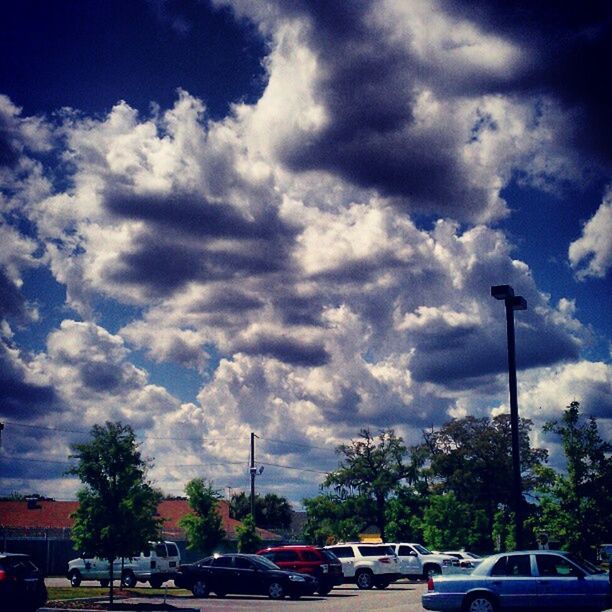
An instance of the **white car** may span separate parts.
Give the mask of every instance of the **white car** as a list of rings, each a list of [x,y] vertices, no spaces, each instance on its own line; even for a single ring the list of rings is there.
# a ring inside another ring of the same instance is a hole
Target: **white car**
[[[380,589],[384,589],[401,577],[398,559],[390,545],[386,544],[344,543],[324,547],[340,558],[345,582],[355,582],[359,589],[371,589],[373,586]]]
[[[473,553],[466,551],[444,551],[442,554],[448,555],[454,557],[458,560],[460,568],[465,571],[470,571],[480,564],[484,559]]]
[[[426,579],[430,574],[450,574],[461,572],[457,558],[447,554],[433,553],[419,543],[392,543],[390,545],[398,557],[401,574],[410,578],[422,578]]]
[[[150,548],[135,557],[115,560],[113,564],[113,575],[129,588],[133,587],[139,582],[149,582],[152,587],[158,588],[166,581],[174,577],[180,562],[180,553],[175,542],[164,541],[166,542],[150,542]],[[78,587],[83,580],[97,580],[104,587],[108,586],[110,578],[110,567],[108,561],[94,557],[81,557],[69,561],[67,575],[72,587]]]

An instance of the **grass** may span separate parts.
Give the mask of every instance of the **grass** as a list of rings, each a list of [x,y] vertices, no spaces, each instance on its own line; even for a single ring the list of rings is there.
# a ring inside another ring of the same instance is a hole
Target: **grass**
[[[103,587],[84,586],[74,587],[64,587],[48,586],[47,588],[49,601],[62,601],[85,598],[107,597],[109,592],[109,587]],[[134,597],[163,596],[167,591],[163,588],[156,589],[152,588],[123,588],[115,587],[114,592],[117,597]],[[167,594],[171,596],[191,596],[191,592],[185,589],[172,588],[168,588]]]

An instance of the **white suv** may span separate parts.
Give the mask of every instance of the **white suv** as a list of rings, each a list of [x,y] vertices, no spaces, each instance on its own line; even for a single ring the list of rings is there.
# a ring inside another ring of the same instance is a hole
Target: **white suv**
[[[392,543],[390,545],[393,549],[399,560],[400,571],[403,576],[407,576],[411,578],[426,578],[431,574],[448,574],[459,573],[459,564],[457,559],[450,555],[433,553],[418,543]]]
[[[382,590],[401,577],[398,559],[390,545],[384,544],[344,543],[324,547],[336,555],[341,560],[344,577],[344,582],[355,582],[360,589],[370,589],[374,586]]]
[[[180,562],[180,553],[175,542],[165,542],[150,542],[148,550],[141,552],[139,556],[123,559],[118,559],[113,562],[113,575],[129,588],[135,586],[137,582],[149,582],[152,587],[159,588],[165,581],[174,577]],[[87,558],[83,556],[69,561],[67,575],[72,587],[78,587],[82,580],[98,580],[103,587],[107,587],[110,579],[110,569],[108,561],[94,557]]]

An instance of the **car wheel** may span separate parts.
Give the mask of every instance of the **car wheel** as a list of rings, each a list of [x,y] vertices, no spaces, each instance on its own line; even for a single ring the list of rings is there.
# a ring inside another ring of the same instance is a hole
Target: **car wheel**
[[[108,579],[101,579],[100,582],[101,587],[105,588],[109,586],[110,580]]]
[[[328,595],[331,591],[333,587],[329,585],[324,585],[326,586],[321,586],[317,589],[317,593],[322,596],[324,596]]]
[[[219,598],[224,598],[226,597],[226,593],[222,591],[215,591],[216,596]]]
[[[282,599],[285,595],[285,591],[283,585],[280,583],[275,581],[271,582],[268,588],[268,594],[271,599]]]
[[[132,588],[136,586],[137,582],[136,577],[132,571],[127,571],[122,575],[122,579],[121,581],[123,586],[127,588]]]
[[[373,588],[373,578],[372,573],[368,570],[359,570],[356,574],[356,583],[359,589],[366,590]]]
[[[194,583],[191,589],[194,597],[199,598],[204,598],[208,597],[209,591],[208,585],[206,583],[204,579],[197,579]]]
[[[476,594],[469,598],[464,606],[464,612],[495,612],[497,609],[495,602],[488,596],[484,594]]]
[[[163,583],[163,581],[160,577],[156,576],[157,577],[152,577],[149,581],[151,587],[156,589],[161,587]]]
[[[70,577],[70,581],[71,587],[76,587],[80,586],[82,579],[80,572],[76,571],[71,572]]]

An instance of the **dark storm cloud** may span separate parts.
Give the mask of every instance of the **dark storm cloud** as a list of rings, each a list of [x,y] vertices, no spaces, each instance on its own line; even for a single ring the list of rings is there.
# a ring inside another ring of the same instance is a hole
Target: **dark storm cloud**
[[[477,22],[485,29],[510,38],[524,48],[530,49],[537,60],[514,81],[508,83],[507,88],[519,92],[540,91],[552,94],[566,107],[577,110],[579,120],[573,137],[576,144],[608,165],[612,162],[612,123],[609,118],[612,105],[612,90],[607,67],[612,56],[612,4],[606,0],[594,0],[587,2],[570,2],[519,0],[508,2],[501,0],[477,0],[470,2],[455,0],[444,0],[444,5],[449,11]]]
[[[411,364],[411,372],[415,381],[430,382],[445,385],[448,381],[455,388],[465,380],[464,388],[472,388],[475,378],[507,371],[507,355],[504,341],[505,327],[497,326],[489,331],[478,327],[453,329],[429,328],[422,332],[412,332],[411,340],[417,350]],[[561,330],[543,322],[531,327],[524,327],[519,324],[516,330],[516,345],[521,348],[517,353],[517,368],[524,369],[552,365],[556,363],[577,359],[579,355],[579,347],[573,339]]]
[[[115,391],[123,389],[125,383],[124,368],[120,365],[104,362],[88,362],[81,365],[79,370],[80,379],[86,387],[94,391],[112,393]]]
[[[292,338],[261,335],[255,339],[245,342],[239,342],[234,348],[236,352],[243,352],[247,354],[260,355],[267,355],[283,362],[298,366],[305,366],[314,367],[326,365],[330,360],[330,356],[322,345],[302,342]]]
[[[189,235],[207,237],[245,239],[265,239],[270,240],[280,235],[289,235],[294,232],[280,221],[275,210],[255,221],[245,219],[231,205],[210,203],[203,198],[190,194],[158,195],[141,196],[130,194],[112,193],[105,198],[105,206],[111,212],[122,217],[149,222],[161,228],[171,229]]]
[[[53,387],[45,385],[38,385],[27,381],[23,370],[15,363],[14,358],[9,352],[4,342],[0,342],[0,412],[2,416],[19,419],[30,419],[34,415],[48,412],[57,407],[57,397]]]
[[[238,313],[246,311],[259,309],[264,305],[264,301],[255,296],[244,293],[230,287],[226,287],[213,293],[206,297],[197,300],[190,305],[189,310],[190,313],[210,312],[222,311],[227,312]]]

